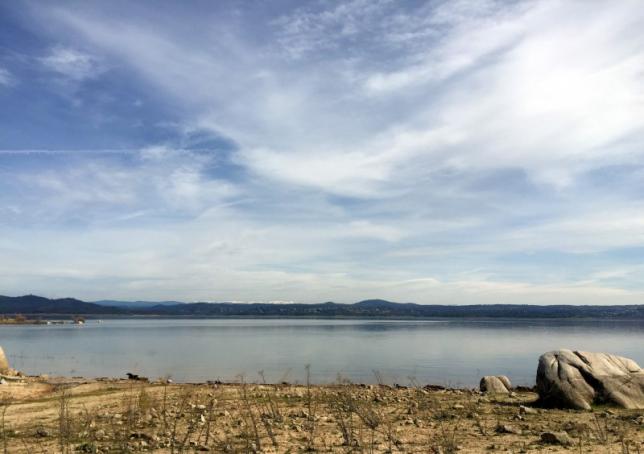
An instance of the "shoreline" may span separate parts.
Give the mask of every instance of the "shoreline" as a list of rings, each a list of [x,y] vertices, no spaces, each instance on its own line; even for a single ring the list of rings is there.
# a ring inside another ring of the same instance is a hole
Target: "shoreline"
[[[108,453],[117,448],[131,452],[255,452],[276,453],[315,452],[440,453],[521,452],[566,452],[571,449],[589,453],[620,452],[627,445],[633,453],[644,448],[644,412],[600,407],[591,412],[539,408],[535,406],[537,395],[529,389],[516,388],[508,395],[485,394],[473,389],[446,388],[439,386],[411,387],[341,383],[327,385],[243,383],[177,383],[109,378],[98,379],[37,376],[24,376],[0,385],[0,414],[4,413],[4,431],[10,452],[61,452],[61,446],[80,452]],[[561,441],[543,441],[544,433],[560,436]]]
[[[327,316],[301,315],[177,315],[155,314],[98,314],[82,313],[35,313],[26,315],[39,317],[43,320],[54,320],[69,319],[75,316],[83,317],[86,321],[107,320],[234,320],[351,320],[376,321],[425,321],[444,322],[463,321],[474,322],[478,321],[485,322],[528,322],[532,321],[539,322],[549,322],[556,321],[560,323],[571,322],[598,322],[607,323],[614,322],[625,323],[644,324],[644,318],[582,317],[523,317],[501,316],[497,317],[457,316],[398,316],[376,315],[349,315]],[[4,314],[4,317],[16,314]]]
[[[16,317],[0,317],[0,325],[4,326],[21,325],[46,325],[47,321],[39,319],[31,319]]]

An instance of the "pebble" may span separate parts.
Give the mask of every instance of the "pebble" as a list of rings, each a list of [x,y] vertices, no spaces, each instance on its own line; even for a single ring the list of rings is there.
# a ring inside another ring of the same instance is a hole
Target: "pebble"
[[[529,414],[536,414],[539,412],[535,409],[530,407],[528,407],[521,405],[519,408],[519,413],[524,415]]]
[[[496,427],[496,433],[515,434],[519,435],[521,434],[521,430],[513,426],[506,424],[501,424]]]
[[[558,444],[564,446],[569,446],[573,445],[573,441],[571,437],[565,432],[545,432],[541,434],[541,442],[548,444]]]

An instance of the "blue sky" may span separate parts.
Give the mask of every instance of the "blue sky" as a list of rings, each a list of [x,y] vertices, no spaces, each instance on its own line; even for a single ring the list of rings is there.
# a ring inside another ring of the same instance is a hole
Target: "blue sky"
[[[152,300],[347,302],[376,297],[422,303],[630,304],[644,302],[644,9],[639,1],[349,1],[41,2],[0,2],[0,293]]]

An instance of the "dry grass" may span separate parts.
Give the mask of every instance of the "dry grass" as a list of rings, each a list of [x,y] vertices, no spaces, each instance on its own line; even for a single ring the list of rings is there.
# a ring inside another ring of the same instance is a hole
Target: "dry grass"
[[[331,453],[423,453],[484,452],[585,452],[641,453],[644,441],[644,416],[641,412],[621,410],[586,412],[551,410],[520,411],[520,405],[530,405],[537,396],[523,391],[514,397],[492,399],[469,390],[426,390],[419,386],[402,387],[354,385],[340,378],[335,385],[313,386],[309,378],[304,386],[268,384],[261,372],[257,384],[240,379],[236,384],[199,385],[113,381],[83,381],[56,383],[42,393],[43,384],[31,378],[14,400],[0,399],[0,444],[3,453],[119,453],[142,452],[179,453],[191,452],[270,453],[326,452]],[[566,432],[575,442],[574,446],[543,445],[539,439],[543,431]],[[1,388],[5,395],[20,385],[12,383]],[[27,391],[31,387],[39,391],[30,396]]]

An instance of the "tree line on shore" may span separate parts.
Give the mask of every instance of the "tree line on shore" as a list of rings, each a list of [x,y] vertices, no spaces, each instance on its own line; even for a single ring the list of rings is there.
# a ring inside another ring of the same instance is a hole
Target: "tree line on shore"
[[[352,304],[343,304],[331,302],[317,304],[261,303],[246,304],[225,302],[217,303],[206,302],[186,303],[132,303],[115,301],[98,303],[81,301],[73,298],[51,299],[34,295],[29,295],[14,297],[0,295],[0,314],[51,315],[82,314],[86,315],[145,316],[225,317],[230,316],[267,317],[374,317],[449,318],[584,318],[644,320],[644,305],[596,306],[572,305],[532,305],[510,304],[474,305],[425,305],[410,303],[396,303],[383,300],[367,300]]]

